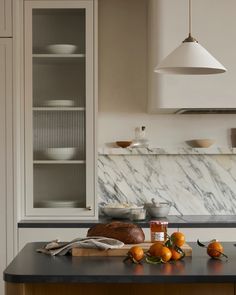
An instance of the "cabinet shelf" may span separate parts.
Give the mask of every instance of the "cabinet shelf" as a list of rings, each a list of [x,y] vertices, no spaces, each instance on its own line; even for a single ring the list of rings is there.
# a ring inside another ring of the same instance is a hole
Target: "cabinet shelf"
[[[85,164],[85,161],[83,160],[34,160],[33,163],[36,164],[51,164],[49,165],[54,164]]]
[[[83,107],[33,107],[33,111],[85,111],[85,108]]]
[[[36,63],[46,63],[46,64],[54,62],[58,63],[63,62],[80,62],[85,60],[85,54],[33,54],[33,58]]]
[[[66,58],[84,58],[85,56],[85,54],[33,54],[33,58],[39,58],[37,59],[44,58],[42,59],[46,58],[49,59]]]

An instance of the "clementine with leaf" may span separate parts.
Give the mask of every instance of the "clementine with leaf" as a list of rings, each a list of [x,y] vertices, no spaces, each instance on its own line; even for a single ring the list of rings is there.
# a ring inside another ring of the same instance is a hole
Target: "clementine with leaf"
[[[139,246],[133,246],[133,248],[132,246],[128,252],[128,256],[129,256],[137,262],[141,261],[142,260],[144,256],[144,252],[142,248]]]
[[[209,243],[207,247],[207,253],[210,257],[215,258],[217,258],[221,256],[224,251],[223,247],[219,242],[215,241],[210,243]]]
[[[161,251],[164,246],[163,243],[159,242],[155,242],[157,243],[152,244],[149,249],[148,252],[151,255],[149,256],[160,257],[161,255]]]
[[[172,255],[171,259],[176,261],[182,258],[183,257],[183,253],[181,253],[177,251],[173,248],[170,248]]]
[[[170,249],[168,247],[164,246],[165,247],[162,247],[160,255],[160,257],[162,261],[162,262],[166,263],[167,262],[171,259],[172,255],[172,253]]]
[[[171,236],[170,238],[173,244],[179,247],[183,246],[185,242],[185,235],[183,233],[179,232],[174,232]]]

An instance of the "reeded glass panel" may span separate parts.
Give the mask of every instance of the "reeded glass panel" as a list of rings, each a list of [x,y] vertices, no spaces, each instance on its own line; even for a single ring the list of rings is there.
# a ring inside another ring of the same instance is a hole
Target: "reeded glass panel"
[[[33,55],[33,155],[34,161],[33,166],[34,208],[86,208],[86,172],[85,135],[86,83],[85,78],[86,70],[85,9],[33,9],[33,45],[32,49]]]

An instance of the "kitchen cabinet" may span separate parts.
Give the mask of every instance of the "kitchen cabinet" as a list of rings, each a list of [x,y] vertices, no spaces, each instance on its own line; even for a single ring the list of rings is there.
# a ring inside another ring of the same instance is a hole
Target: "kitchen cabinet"
[[[0,0],[0,37],[11,37],[12,35],[12,0]]]
[[[2,273],[7,264],[12,260],[14,251],[13,246],[14,239],[13,236],[13,188],[12,149],[12,40],[8,38],[0,38],[0,105],[1,103],[0,112],[0,186],[1,190],[0,199],[0,273]],[[4,287],[1,275],[0,282],[0,294],[3,294]]]
[[[25,1],[24,8],[24,56],[25,64],[24,91],[25,95],[24,106],[24,151],[25,159],[22,171],[25,175],[24,197],[22,199],[22,218],[39,219],[61,218],[68,219],[91,219],[97,217],[96,198],[96,152],[95,129],[96,101],[96,1],[88,0],[78,1]]]
[[[183,232],[185,235],[187,241],[190,242],[196,242],[198,238],[201,241],[209,241],[215,239],[216,239],[223,242],[227,242],[227,241],[231,242],[235,242],[236,238],[236,228],[180,228],[179,231]]]
[[[76,238],[81,237],[86,237],[87,235],[88,228],[40,228],[36,229],[34,228],[27,228],[29,229],[20,228],[18,231],[18,242],[19,240],[18,247],[18,251],[20,251],[27,243],[34,242],[48,242],[52,240],[58,239],[61,241],[70,241]]]
[[[88,229],[89,228],[19,228],[18,231],[18,251],[20,251],[27,243],[32,242],[39,242],[43,241],[47,242],[55,239],[59,239],[61,241],[70,241],[78,237],[86,237]],[[148,228],[142,228],[144,232],[146,241],[150,240],[150,229]],[[167,230],[169,235],[178,230],[177,228],[171,228]]]

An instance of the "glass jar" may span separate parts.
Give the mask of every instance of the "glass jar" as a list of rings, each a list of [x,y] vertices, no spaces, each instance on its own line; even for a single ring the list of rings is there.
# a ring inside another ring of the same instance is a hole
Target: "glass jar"
[[[165,242],[167,239],[167,234],[168,222],[166,221],[150,221],[151,240],[151,242]]]

